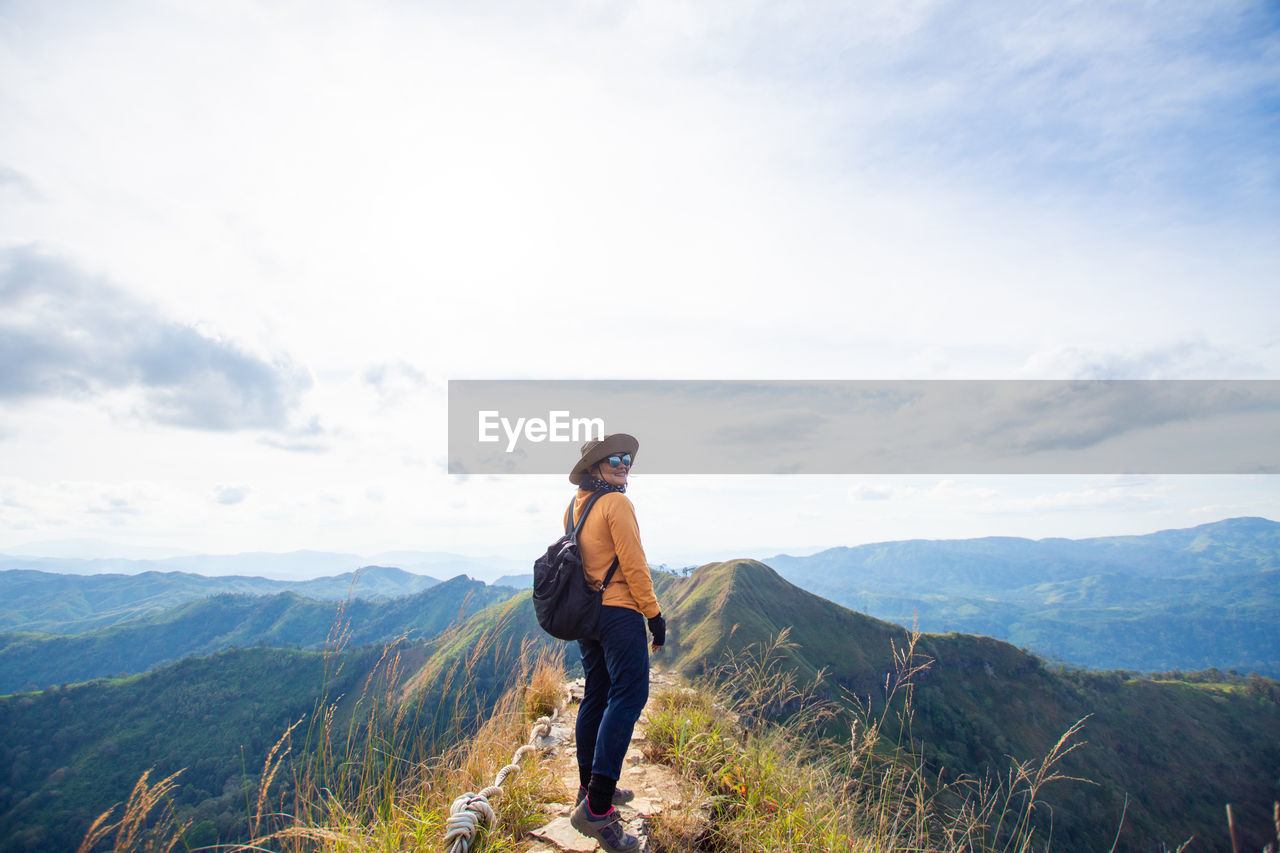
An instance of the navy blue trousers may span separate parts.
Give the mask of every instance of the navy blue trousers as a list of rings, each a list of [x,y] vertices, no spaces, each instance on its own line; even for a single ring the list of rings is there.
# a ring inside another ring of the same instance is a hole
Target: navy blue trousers
[[[590,772],[617,780],[637,721],[648,698],[649,682],[649,646],[645,618],[637,611],[625,607],[603,606],[601,612],[599,639],[578,641],[585,675],[585,693],[579,709],[576,726],[577,755],[580,768],[590,768]]]

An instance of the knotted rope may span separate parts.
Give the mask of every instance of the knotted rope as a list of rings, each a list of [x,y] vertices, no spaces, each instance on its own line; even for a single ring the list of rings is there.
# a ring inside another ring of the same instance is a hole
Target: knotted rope
[[[448,847],[448,853],[467,853],[482,823],[488,829],[492,829],[497,816],[489,800],[495,799],[503,793],[502,785],[510,777],[520,772],[519,760],[527,754],[537,752],[539,739],[551,735],[553,721],[559,718],[562,708],[557,708],[551,715],[541,717],[533,724],[528,743],[518,748],[509,763],[498,771],[493,785],[485,788],[478,793],[467,792],[453,801],[446,824],[445,842]]]

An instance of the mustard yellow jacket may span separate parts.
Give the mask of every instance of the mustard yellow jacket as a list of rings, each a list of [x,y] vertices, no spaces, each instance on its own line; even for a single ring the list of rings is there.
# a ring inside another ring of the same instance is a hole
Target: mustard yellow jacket
[[[620,565],[602,596],[603,605],[626,607],[640,612],[648,619],[660,613],[646,558],[641,542],[633,504],[622,492],[607,492],[594,504],[579,535],[579,549],[588,579],[598,589],[616,555]],[[572,509],[574,523],[578,520],[585,502],[594,493],[579,488]],[[566,508],[564,522],[568,522],[569,512]]]

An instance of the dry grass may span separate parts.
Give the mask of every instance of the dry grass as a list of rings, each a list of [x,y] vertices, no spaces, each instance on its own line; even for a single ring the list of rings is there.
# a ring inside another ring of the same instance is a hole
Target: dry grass
[[[526,718],[532,721],[544,716],[549,716],[562,706],[566,699],[565,682],[564,645],[558,644],[550,648],[535,660],[528,683],[522,690]]]
[[[169,795],[176,785],[175,781],[181,770],[152,785],[147,782],[151,773],[148,769],[138,780],[125,804],[121,819],[113,823],[109,822],[118,805],[106,810],[92,823],[76,853],[88,853],[114,833],[109,849],[114,853],[137,851],[141,853],[168,853],[178,842],[187,825],[175,825]],[[160,806],[159,818],[148,826],[148,814]]]

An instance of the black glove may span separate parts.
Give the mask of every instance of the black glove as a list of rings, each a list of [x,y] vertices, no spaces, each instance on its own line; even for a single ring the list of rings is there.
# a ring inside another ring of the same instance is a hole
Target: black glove
[[[663,646],[665,642],[666,626],[666,620],[660,613],[647,620],[650,633],[653,635],[653,646],[658,647]]]

